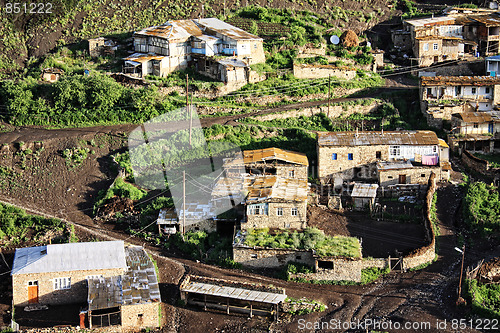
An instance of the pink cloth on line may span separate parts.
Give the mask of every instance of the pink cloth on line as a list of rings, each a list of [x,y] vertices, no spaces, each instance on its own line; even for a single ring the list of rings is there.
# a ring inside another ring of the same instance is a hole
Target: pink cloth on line
[[[438,163],[438,156],[436,155],[426,155],[422,156],[422,164],[425,165],[437,165]]]

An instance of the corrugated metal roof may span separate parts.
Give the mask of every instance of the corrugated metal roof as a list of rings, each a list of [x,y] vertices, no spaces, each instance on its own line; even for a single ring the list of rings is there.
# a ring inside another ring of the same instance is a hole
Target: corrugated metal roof
[[[376,193],[379,186],[376,184],[371,184],[355,183],[351,194],[351,198],[352,197],[376,198]]]
[[[443,16],[441,17],[437,17],[425,18],[417,19],[405,20],[404,22],[410,25],[412,25],[418,27],[428,26],[439,25],[449,25],[454,24],[456,18],[448,16]]]
[[[493,14],[485,15],[469,15],[468,18],[472,20],[476,21],[488,27],[491,26],[500,26],[500,17],[495,13],[491,13]]]
[[[159,210],[159,215],[157,220],[157,224],[160,225],[165,224],[169,225],[173,224],[177,224],[179,220],[178,215],[175,209],[173,208],[163,208]]]
[[[498,118],[493,116],[492,113],[488,112],[463,112],[465,113],[461,113],[453,114],[453,116],[462,120],[467,123],[488,123],[493,121],[497,122],[500,121]]]
[[[286,150],[278,148],[265,148],[267,149],[249,150],[243,151],[243,155],[244,163],[247,164],[272,160],[279,160],[291,163],[304,165],[307,166],[309,165],[307,155],[302,153]]]
[[[278,304],[284,301],[286,298],[285,289],[280,288],[279,292],[264,291],[273,289],[262,286],[252,286],[246,283],[231,283],[230,281],[217,279],[204,278],[193,276],[187,276],[180,286],[181,292],[193,293],[197,294],[215,296],[246,301],[250,301],[271,304]],[[248,289],[242,287],[246,287],[248,285]]]
[[[384,161],[380,161],[378,162],[377,163],[377,170],[382,171],[388,170],[403,169],[413,168],[412,162],[408,161],[400,161],[394,162]]]
[[[431,131],[373,131],[369,132],[318,132],[318,146],[349,146],[372,145],[438,145],[438,140],[437,135]]]
[[[108,241],[104,242],[95,242],[55,244],[43,246],[26,248],[20,248],[16,249],[13,267],[11,275],[23,274],[53,272],[106,269],[121,268],[126,269],[125,253],[123,241]]]
[[[485,60],[496,61],[500,61],[500,55],[498,55],[494,56],[486,57]]]
[[[126,263],[128,268],[125,274],[120,276],[89,280],[88,298],[89,310],[94,310],[103,309],[125,305],[144,304],[161,301],[159,286],[154,265],[149,257],[143,248],[138,246],[128,246],[125,248],[126,254]]]
[[[442,139],[438,139],[439,143],[439,145],[440,147],[449,148],[448,144]]]
[[[226,58],[216,61],[220,64],[225,66],[240,67],[247,67],[248,65],[247,63],[240,59],[234,58]]]
[[[432,77],[426,76],[421,78],[421,86],[427,86],[444,85],[448,86],[467,85],[477,86],[492,85],[500,84],[500,77],[486,76],[436,76]]]
[[[132,61],[140,63],[143,63],[152,60],[160,60],[164,58],[166,58],[166,56],[162,56],[150,53],[148,54],[139,53],[135,53],[123,59],[125,60]]]
[[[248,188],[247,203],[262,201],[273,199],[279,199],[289,201],[306,201],[307,197],[308,185],[306,180],[298,179],[291,179],[274,176],[257,176]]]
[[[154,36],[170,40],[171,41],[184,41],[188,39],[192,36],[201,36],[203,33],[201,29],[191,20],[174,20],[158,26],[149,27],[135,33],[134,35],[145,36]]]
[[[194,20],[198,25],[204,28],[207,28],[235,40],[264,40],[259,37],[227,23],[220,20],[216,18],[205,18],[198,20]]]

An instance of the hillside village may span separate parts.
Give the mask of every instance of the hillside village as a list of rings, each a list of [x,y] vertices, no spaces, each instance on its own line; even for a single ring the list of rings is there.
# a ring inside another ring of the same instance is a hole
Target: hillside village
[[[0,59],[0,332],[108,331],[240,332],[353,330],[349,323],[362,322],[357,331],[455,331],[467,317],[466,331],[475,332],[498,328],[500,285],[500,12],[496,1],[474,4],[391,1],[298,4],[244,3],[167,4],[162,1],[120,4],[105,0],[100,5],[77,1],[46,12],[38,19],[7,4],[1,30],[6,37]]]

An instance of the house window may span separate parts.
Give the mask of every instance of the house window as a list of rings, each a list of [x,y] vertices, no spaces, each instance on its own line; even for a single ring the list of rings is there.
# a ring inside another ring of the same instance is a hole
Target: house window
[[[103,277],[103,275],[90,275],[86,276],[86,279],[89,280],[98,279],[102,279]]]
[[[456,86],[455,89],[455,95],[458,96],[461,94],[461,88],[460,86]]]
[[[38,281],[28,281],[28,286],[38,286]]]
[[[423,50],[425,51],[429,51],[429,44],[428,43],[424,43],[423,46]]]
[[[376,151],[376,157],[377,159],[381,159],[381,151]]]
[[[337,153],[332,153],[332,160],[337,160]]]
[[[485,88],[485,93],[488,94],[490,93],[490,88],[488,87]]]
[[[257,43],[254,43],[254,49],[257,49]]]
[[[301,256],[299,255],[297,255],[296,258],[296,260],[301,260]]]
[[[278,207],[277,210],[277,216],[283,216],[283,209],[282,207]]]
[[[294,176],[294,170],[290,170],[288,173],[288,177],[291,178],[295,177]]]
[[[291,216],[297,216],[298,214],[298,209],[295,207],[291,209]]]
[[[248,206],[248,214],[251,215],[268,215],[268,208],[267,204],[253,204]]]
[[[399,146],[390,146],[390,155],[393,156],[400,156],[401,154],[401,147]]]
[[[433,50],[438,50],[438,45],[439,44],[435,43],[433,45]]]
[[[425,174],[421,174],[422,179],[423,178],[426,177]]]
[[[257,257],[257,254],[251,254],[251,258],[254,259],[258,258]]]
[[[476,89],[474,86],[472,89],[471,87],[471,92],[472,94],[476,94]]]
[[[427,88],[427,93],[428,97],[430,95],[432,95],[432,88]]]
[[[59,290],[70,289],[71,287],[71,278],[69,277],[64,277],[62,278],[55,278],[54,281],[54,290]]]
[[[386,178],[390,179],[393,179],[393,176],[389,176]]]
[[[473,126],[473,128],[478,128],[478,123],[474,123]]]
[[[353,160],[353,153],[348,153],[348,160]]]
[[[316,263],[318,263],[318,268],[325,269],[333,269],[334,267],[334,265],[332,261],[324,261],[320,260]]]

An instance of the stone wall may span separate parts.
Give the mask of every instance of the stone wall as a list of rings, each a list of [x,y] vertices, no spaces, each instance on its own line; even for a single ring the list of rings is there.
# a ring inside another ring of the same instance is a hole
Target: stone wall
[[[268,215],[253,215],[246,213],[247,221],[241,224],[241,229],[245,230],[249,228],[270,228],[301,229],[305,229],[307,225],[306,212],[307,203],[305,202],[268,202]],[[283,208],[283,216],[277,216],[277,208]],[[297,208],[298,211],[297,216],[292,216],[291,213],[292,208]]]
[[[440,173],[440,166],[423,166],[421,167],[416,167],[404,169],[395,169],[383,170],[379,171],[378,176],[378,181],[381,186],[386,186],[399,184],[399,175],[406,175],[406,184],[427,184],[432,173],[439,175]]]
[[[285,266],[288,262],[298,262],[312,267],[315,263],[312,252],[308,250],[282,249],[274,249],[258,247],[253,248],[245,246],[235,246],[233,249],[233,260],[240,263],[245,266],[249,267],[264,268],[277,268]]]
[[[348,67],[340,68],[336,66],[330,65],[320,65],[300,64],[294,63],[293,68],[293,75],[297,78],[303,79],[316,78],[327,78],[330,76],[343,79],[350,80],[355,78],[357,73],[355,68]]]
[[[473,170],[479,173],[487,176],[496,180],[500,177],[500,168],[492,168],[488,161],[482,159],[475,156],[467,150],[464,150],[461,157],[463,163]]]
[[[38,286],[39,304],[66,304],[86,302],[88,294],[88,287],[86,277],[90,275],[101,275],[104,277],[110,277],[124,274],[124,269],[118,269],[92,270],[87,270],[60,272],[21,274],[12,275],[13,285],[13,301],[15,306],[24,306],[28,305],[28,281],[38,281]],[[54,278],[66,278],[71,278],[71,289],[54,290]]]
[[[301,278],[309,280],[321,280],[342,281],[340,280],[348,281],[361,282],[361,271],[364,266],[362,258],[336,258],[334,259],[323,260],[333,263],[333,268],[326,269],[317,267],[315,273],[303,273],[291,274],[290,278]]]
[[[473,111],[471,106],[467,103],[462,103],[458,105],[452,104],[448,105],[442,104],[444,105],[429,105],[429,101],[424,101],[420,104],[422,105],[422,110],[429,126],[437,128],[442,128],[443,120],[451,121],[451,114]]]
[[[411,269],[423,264],[432,262],[435,258],[435,235],[432,226],[430,208],[431,210],[433,196],[435,192],[436,188],[436,175],[432,174],[429,179],[427,191],[425,201],[425,209],[424,226],[426,234],[426,240],[429,244],[413,251],[409,254],[403,258],[403,266],[404,270]]]
[[[159,310],[160,302],[152,303],[121,306],[122,327],[126,329],[129,328],[134,328],[141,329],[145,327],[159,327]]]
[[[280,113],[273,113],[254,117],[256,120],[263,121],[278,119],[294,118],[302,116],[312,116],[316,114],[323,113],[328,115],[332,119],[340,117],[347,117],[353,114],[361,114],[365,115],[376,111],[381,104],[375,100],[368,105],[345,105],[337,103],[332,103],[330,107],[330,111],[328,111],[328,107],[326,104],[318,107],[302,108],[303,109],[292,110]]]

